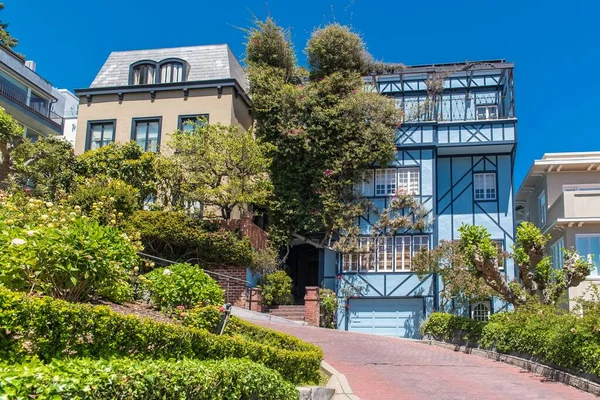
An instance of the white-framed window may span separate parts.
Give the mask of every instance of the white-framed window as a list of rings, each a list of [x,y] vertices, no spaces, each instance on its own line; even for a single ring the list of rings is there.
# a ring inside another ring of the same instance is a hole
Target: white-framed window
[[[497,105],[478,105],[480,106],[476,106],[476,119],[479,120],[485,120],[496,119],[498,118]]]
[[[478,321],[488,321],[490,314],[490,309],[489,302],[478,302],[471,305],[471,318]]]
[[[504,252],[504,240],[502,239],[492,239],[492,242],[494,242],[499,252]],[[505,260],[503,260],[503,262],[498,266],[501,271],[503,271],[505,268]]]
[[[411,237],[409,236],[398,236],[394,238],[396,243],[395,252],[395,261],[396,271],[410,271],[411,269],[412,250]]]
[[[402,193],[413,195],[420,195],[420,169],[417,167],[412,167],[410,168],[400,168],[398,171],[398,191]]]
[[[359,258],[359,268],[361,272],[375,272],[375,256],[376,250],[375,243],[375,239],[371,237],[365,237],[359,239],[359,247],[360,251]]]
[[[343,254],[343,271],[346,272],[357,272],[358,270],[358,254],[352,253],[347,253]]]
[[[390,196],[396,193],[396,168],[389,168],[387,169],[380,169],[376,170],[375,191],[375,196]]]
[[[561,238],[557,241],[551,245],[551,252],[552,262],[553,268],[558,269],[562,269],[564,260],[563,248],[565,247],[564,242],[564,238]]]
[[[354,187],[355,191],[362,196],[373,196],[373,184],[374,170],[368,170],[363,172],[362,176],[361,181],[355,184]]]
[[[600,184],[566,184],[568,185],[563,185],[563,191],[583,191],[596,190],[600,190]]]
[[[393,243],[394,237],[382,236],[377,239],[377,270],[380,272],[393,271],[393,256],[394,248]]]
[[[589,261],[594,265],[594,269],[591,273],[593,276],[600,275],[600,233],[595,234],[576,234],[576,249],[581,257],[585,258]]]
[[[474,182],[474,194],[475,200],[496,200],[496,173],[475,173],[473,178]]]
[[[543,227],[546,225],[547,216],[546,195],[545,191],[542,191],[542,192],[538,198],[539,220],[540,226]]]

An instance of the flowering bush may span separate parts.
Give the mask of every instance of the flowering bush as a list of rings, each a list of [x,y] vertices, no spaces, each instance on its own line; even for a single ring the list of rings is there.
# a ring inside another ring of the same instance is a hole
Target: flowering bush
[[[223,290],[214,279],[209,276],[197,265],[192,265],[187,264],[176,264],[172,265],[167,268],[158,268],[147,274],[141,277],[142,284],[149,293],[152,303],[163,311],[172,312],[184,313],[186,308],[190,308],[199,305],[215,305],[222,304],[224,300],[224,294]]]
[[[320,289],[319,292],[320,305],[321,319],[321,327],[336,329],[337,313],[338,300],[334,291],[329,289]]]
[[[63,203],[44,202],[37,199],[14,195],[0,201],[0,284],[14,290],[36,292],[71,301],[84,301],[96,296],[119,302],[131,298],[132,290],[128,282],[131,272],[138,262],[136,250],[139,246],[117,229],[101,225],[95,220],[83,215],[78,207],[73,208]]]

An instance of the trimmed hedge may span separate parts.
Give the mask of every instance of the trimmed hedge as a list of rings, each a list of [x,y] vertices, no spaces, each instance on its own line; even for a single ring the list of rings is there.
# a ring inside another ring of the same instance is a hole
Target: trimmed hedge
[[[583,317],[550,307],[534,306],[523,306],[512,312],[493,314],[483,332],[480,343],[482,347],[494,349],[499,352],[533,356],[542,361],[564,369],[586,373],[600,377],[600,314],[596,312],[586,313]]]
[[[251,341],[261,343],[273,347],[293,351],[320,351],[319,348],[292,336],[258,326],[238,318],[234,316],[230,316],[228,320],[224,334],[231,336],[239,336]],[[208,306],[191,310],[184,320],[186,326],[205,329],[215,334],[221,317],[218,307]]]
[[[422,329],[424,335],[430,335],[436,340],[444,341],[452,343],[477,343],[481,337],[483,328],[485,327],[486,323],[459,316],[453,314],[436,312],[431,314],[424,324]]]
[[[535,359],[562,369],[594,375],[600,378],[600,313],[596,312],[587,313],[582,317],[549,306],[530,305],[518,307],[515,311],[493,314],[488,322],[481,322],[446,313],[433,313],[423,326],[423,333],[436,339],[452,343],[475,345],[502,353]]]
[[[318,382],[322,351],[314,346],[301,350],[288,350],[250,341],[241,337],[218,336],[205,330],[118,314],[106,307],[70,303],[45,297],[33,297],[0,288],[0,358],[15,360],[21,360],[25,357],[35,355],[44,361],[49,361],[54,358],[76,357],[109,358],[117,356],[145,358],[204,359],[247,358],[278,371],[286,380],[296,384]]]
[[[106,400],[121,399],[134,400],[193,399],[197,400],[234,399],[289,400],[298,398],[298,393],[293,384],[283,380],[279,374],[259,364],[244,360],[202,361],[186,359],[177,361],[167,360],[135,360],[124,358],[107,360],[74,359],[68,360],[55,360],[46,366],[38,361],[14,365],[0,364],[0,391],[5,399],[83,399]]]

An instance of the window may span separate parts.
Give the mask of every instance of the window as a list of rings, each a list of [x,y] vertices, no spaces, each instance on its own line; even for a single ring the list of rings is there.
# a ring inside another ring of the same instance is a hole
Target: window
[[[155,82],[155,75],[156,67],[154,64],[146,63],[145,64],[141,64],[133,67],[132,78],[132,85],[152,84],[156,83]]]
[[[600,184],[571,184],[569,185],[563,185],[563,191],[583,191],[596,190],[600,190]]]
[[[375,238],[360,238],[359,241],[359,267],[361,272],[375,272]]]
[[[582,258],[586,258],[594,264],[594,269],[591,273],[591,275],[600,275],[600,234],[577,234],[576,237],[576,249]]]
[[[475,173],[474,176],[474,196],[475,200],[496,200],[496,173]]]
[[[96,122],[90,121],[88,127],[88,142],[86,148],[88,150],[92,150],[108,145],[114,141],[115,121],[100,121]]]
[[[539,218],[539,222],[541,227],[544,227],[546,224],[547,215],[546,198],[545,191],[542,191],[542,192],[538,198]]]
[[[551,246],[551,250],[552,262],[553,268],[558,269],[562,269],[564,260],[563,248],[565,247],[564,242],[564,238],[561,238]]]
[[[377,239],[377,270],[381,272],[388,271],[393,271],[393,238],[384,236]]]
[[[376,171],[376,175],[375,194],[378,196],[389,196],[395,194],[396,190],[396,169],[380,169]]]
[[[476,107],[476,119],[479,120],[484,120],[497,119],[497,105],[482,105]]]
[[[363,237],[358,239],[358,252],[343,254],[342,259],[343,272],[355,272],[359,271],[363,273],[376,272],[406,272],[411,271],[412,257],[418,252],[424,249],[429,250],[429,236],[425,235],[417,236],[399,236],[393,237],[383,236],[376,239],[371,237]]]
[[[192,115],[180,115],[179,118],[178,129],[184,132],[190,132],[194,129],[194,124],[198,124],[204,122],[200,120],[205,120],[205,123],[208,123],[209,114],[194,114]]]
[[[160,129],[161,122],[160,118],[155,118],[151,119],[133,119],[133,125],[132,140],[135,140],[138,145],[145,151],[155,152],[159,151]]]
[[[487,321],[489,320],[490,312],[490,308],[487,302],[480,302],[473,304],[471,308],[471,318],[478,321]]]
[[[164,83],[183,82],[183,71],[184,71],[182,63],[177,61],[168,61],[170,62],[161,63],[160,68],[160,82]]]
[[[420,195],[420,168],[402,168],[398,170],[398,189],[401,193],[413,195]]]

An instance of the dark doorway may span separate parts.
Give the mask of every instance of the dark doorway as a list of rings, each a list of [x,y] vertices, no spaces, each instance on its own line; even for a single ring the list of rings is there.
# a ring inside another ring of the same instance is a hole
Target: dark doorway
[[[319,268],[320,252],[318,248],[308,244],[302,244],[291,247],[286,263],[286,269],[292,278],[294,287],[293,292],[296,304],[304,304],[305,287],[310,286],[319,286]]]

